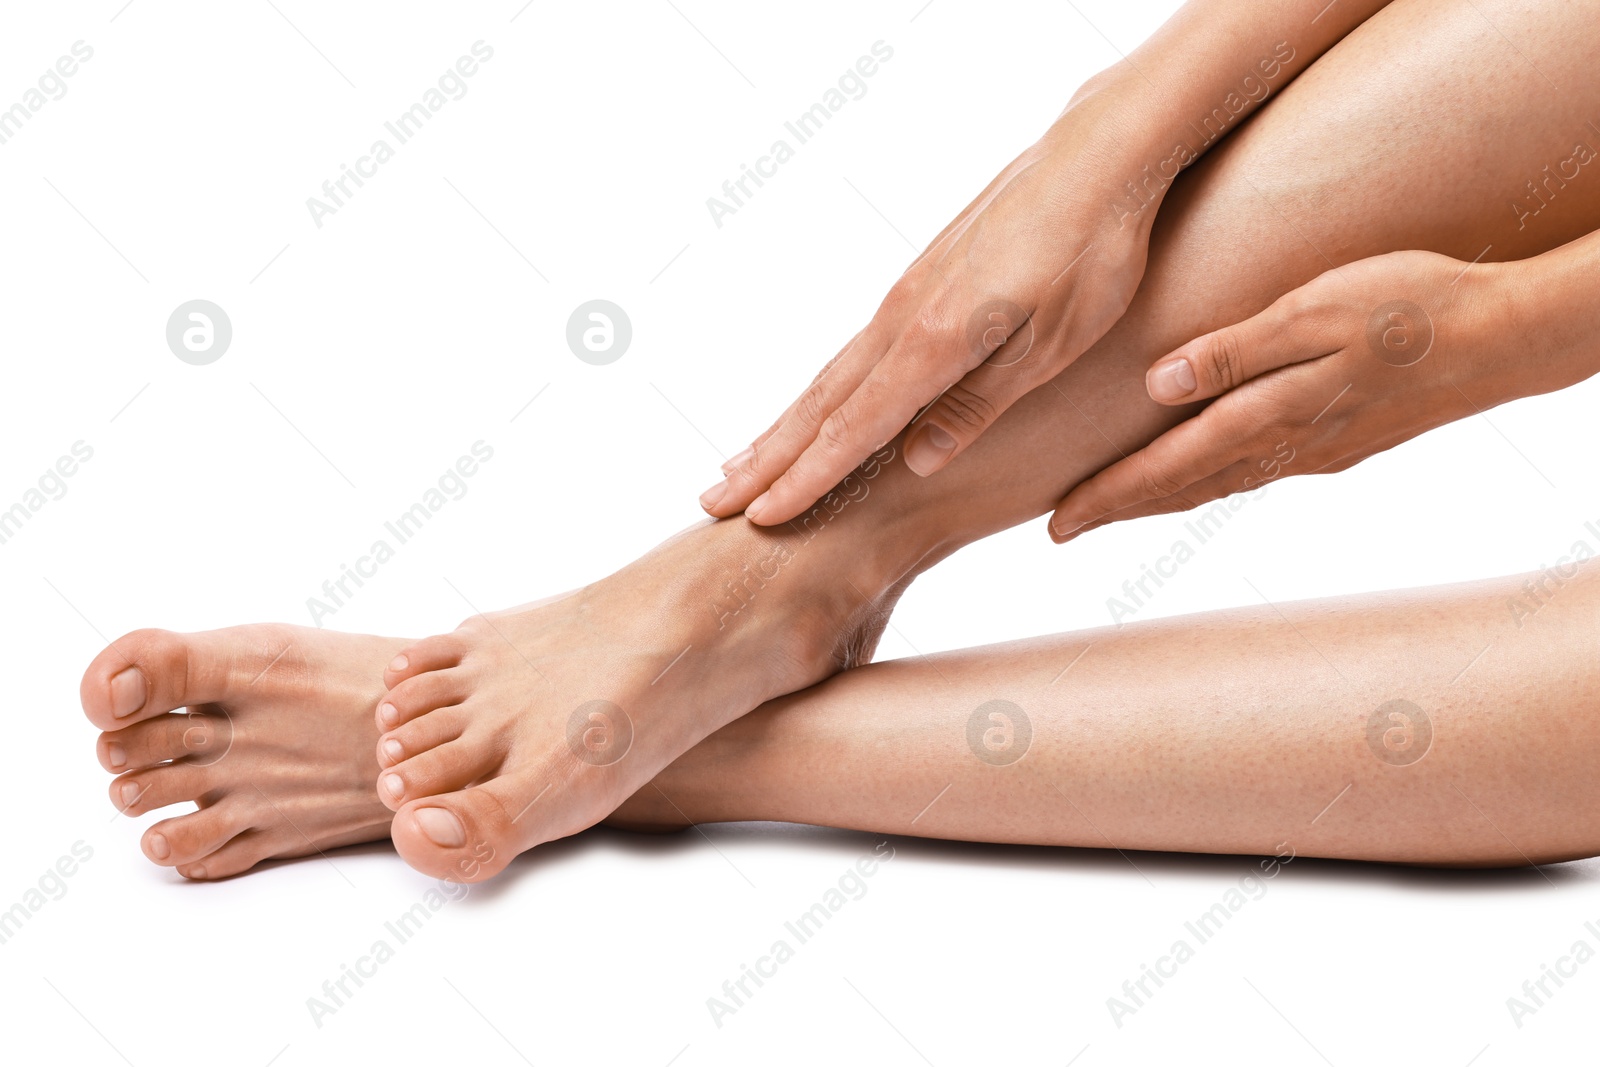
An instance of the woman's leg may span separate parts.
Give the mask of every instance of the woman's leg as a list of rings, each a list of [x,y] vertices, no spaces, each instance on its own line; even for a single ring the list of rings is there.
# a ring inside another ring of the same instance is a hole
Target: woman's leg
[[[1336,263],[1409,246],[1451,252],[1464,260],[1524,255],[1562,242],[1600,223],[1600,173],[1576,175],[1532,221],[1512,214],[1509,201],[1546,162],[1568,158],[1587,131],[1587,102],[1600,98],[1600,23],[1555,0],[1401,0],[1338,45],[1188,176],[1166,201],[1153,233],[1149,276],[1124,320],[1076,366],[1024,399],[959,460],[934,477],[920,480],[900,462],[883,462],[846,481],[829,506],[784,528],[758,530],[736,518],[689,534],[674,550],[670,586],[636,567],[561,604],[506,614],[421,643],[388,678],[395,715],[379,793],[397,811],[393,837],[405,859],[425,872],[448,875],[485,848],[502,864],[519,851],[598,821],[689,746],[764,701],[813,683],[854,658],[873,622],[909,577],[959,546],[1047,511],[1065,489],[1187,414],[1158,408],[1144,393],[1142,373],[1153,359],[1202,332],[1246,317]],[[809,648],[789,613],[808,603],[832,604],[832,633],[833,649]],[[604,766],[572,772],[571,724],[609,751],[582,754]],[[599,619],[611,647],[571,646],[595,631]],[[634,619],[641,603],[673,606],[641,625]],[[736,540],[733,575],[724,538]]]
[[[500,613],[426,646],[389,680],[405,721],[383,737],[399,746],[380,763],[397,778],[395,838],[410,862],[445,877],[486,877],[523,849],[596,821],[690,746],[748,710],[868,657],[880,619],[912,576],[965,543],[1047,512],[1068,487],[1163,431],[1186,412],[1154,405],[1144,393],[1143,370],[1156,358],[1195,335],[1250,315],[1334,263],[1412,246],[1473,258],[1521,257],[1557,245],[1600,222],[1600,174],[1581,173],[1520,227],[1509,203],[1547,163],[1567,159],[1587,127],[1582,102],[1600,97],[1600,69],[1588,61],[1600,44],[1600,26],[1555,2],[1399,0],[1326,55],[1177,183],[1155,225],[1148,276],[1126,317],[1076,366],[1020,402],[973,448],[935,478],[919,479],[894,460],[844,486],[827,507],[783,530],[762,530],[738,519],[698,526],[580,595],[533,611]],[[315,706],[314,685],[284,665],[326,661],[330,639],[316,631],[245,629],[197,640],[146,631],[121,640],[100,655],[84,677],[84,709],[100,728],[114,733],[190,703],[200,681],[205,701],[236,710]],[[178,729],[141,739],[141,766],[122,764],[113,797],[134,784],[132,814],[193,798],[231,806],[202,824],[173,819],[164,832],[188,843],[164,858],[184,872],[234,873],[282,850],[286,839],[302,850],[322,843],[316,833],[291,834],[279,809],[296,797],[293,765],[322,758],[300,731],[285,727],[283,741],[243,760],[250,739],[241,731],[228,758],[205,765],[152,765],[185,754]],[[624,709],[633,735],[626,755],[613,763],[568,738],[573,715],[582,723],[597,699]],[[371,714],[346,687],[331,686],[321,718]],[[444,845],[429,837],[415,813],[424,808],[446,811]],[[343,663],[360,649],[341,644],[339,676],[384,665]],[[250,782],[283,763],[270,798]],[[227,862],[198,862],[225,840]],[[1522,55],[1536,56],[1541,76],[1526,71]],[[370,811],[341,821],[371,826]],[[1562,87],[1543,93],[1541,74]]]
[[[1600,745],[1600,569],[1560,578],[1534,574],[1442,587],[1211,613],[865,666],[776,701],[731,724],[688,753],[620,809],[613,821],[638,827],[753,819],[813,823],[880,833],[1040,845],[1344,858],[1429,864],[1516,865],[1600,854],[1600,778],[1592,770]]]

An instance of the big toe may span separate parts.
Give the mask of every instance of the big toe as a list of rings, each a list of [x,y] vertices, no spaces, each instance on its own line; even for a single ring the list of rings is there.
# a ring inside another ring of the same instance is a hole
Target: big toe
[[[271,627],[244,627],[193,634],[180,634],[158,629],[136,630],[111,643],[89,665],[80,684],[80,699],[87,718],[104,731],[118,731],[132,724],[182,707],[221,702],[265,673],[283,657],[293,643],[286,631]]]
[[[479,882],[501,872],[520,851],[514,815],[508,815],[504,804],[484,786],[413,802],[400,809],[390,830],[396,849],[408,864],[424,874],[443,880],[466,883]]]

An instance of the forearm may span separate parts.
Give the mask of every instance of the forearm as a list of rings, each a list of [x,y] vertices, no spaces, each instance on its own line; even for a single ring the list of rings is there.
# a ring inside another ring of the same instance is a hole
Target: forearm
[[[1045,140],[1059,140],[1072,150],[1094,153],[1108,177],[1107,196],[1120,223],[1147,227],[1176,175],[1233,130],[1329,48],[1386,5],[1390,0],[1347,0],[1282,3],[1272,0],[1191,0],[1127,57],[1084,83]]]
[[[1512,377],[1506,399],[1556,390],[1583,380],[1600,371],[1600,257],[1600,230],[1530,259],[1493,264],[1480,268],[1492,274],[1503,297],[1505,334],[1496,356]]]
[[[908,835],[1046,845],[1344,858],[1430,864],[1511,866],[1594,855],[1600,848],[1600,782],[1591,771],[1600,740],[1599,574],[1566,570],[1445,587],[1211,613],[863,667],[771,704],[730,725],[663,773],[656,783],[685,817],[700,821],[771,819]],[[631,805],[641,822],[670,819],[658,794],[647,788]]]

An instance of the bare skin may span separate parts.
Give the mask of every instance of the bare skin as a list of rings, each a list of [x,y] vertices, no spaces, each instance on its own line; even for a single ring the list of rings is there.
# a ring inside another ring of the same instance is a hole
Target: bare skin
[[[198,802],[199,811],[160,821],[146,830],[140,843],[147,858],[192,879],[216,879],[238,874],[269,858],[301,856],[388,836],[391,814],[377,801],[372,785],[378,770],[372,754],[377,733],[370,714],[382,692],[380,664],[404,647],[405,641],[262,623],[188,635],[146,629],[127,634],[97,656],[82,678],[81,699],[88,718],[103,731],[96,747],[100,765],[117,775],[110,787],[111,802],[131,817],[184,801]]]
[[[1453,18],[1443,0],[1398,0],[1331,51],[1172,187],[1151,236],[1149,268],[1126,316],[1060,377],[1028,394],[934,478],[919,478],[904,465],[900,438],[872,476],[845,483],[823,511],[769,530],[738,519],[694,527],[615,576],[555,603],[468,621],[459,631],[406,647],[397,666],[395,643],[300,631],[295,658],[327,665],[337,678],[382,677],[400,725],[374,718],[379,691],[340,685],[320,700],[316,684],[272,670],[250,686],[244,675],[267,666],[256,632],[221,631],[253,646],[242,651],[225,636],[123,640],[101,654],[84,680],[84,708],[101,729],[117,732],[187,703],[170,643],[202,658],[202,678],[221,660],[240,668],[202,699],[253,719],[293,705],[299,751],[259,747],[237,730],[229,757],[195,774],[182,749],[166,748],[179,762],[141,772],[168,802],[209,797],[199,818],[250,788],[241,756],[297,764],[280,774],[338,777],[323,765],[384,767],[378,793],[397,809],[392,834],[405,859],[427,873],[471,882],[494,874],[519,852],[602,819],[687,749],[749,710],[869,658],[877,627],[909,580],[963,544],[1051,511],[1066,491],[1193,412],[1152,403],[1143,382],[1149,364],[1193,337],[1248,318],[1328,266],[1405,247],[1427,248],[1470,261],[1493,241],[1492,258],[1533,255],[1595,228],[1600,210],[1576,185],[1525,230],[1508,232],[1502,201],[1581,123],[1581,90],[1555,100],[1531,99],[1521,75],[1497,73],[1520,60],[1492,27]],[[1591,25],[1575,26],[1552,8],[1515,18],[1516,43],[1562,84],[1593,88]],[[224,845],[243,865],[225,865],[198,853],[174,866],[214,878],[319,838],[255,825],[242,813],[231,822],[217,814],[212,841],[227,828],[260,835],[255,851]],[[632,734],[624,756],[607,764],[609,727],[589,717],[596,700],[625,710]],[[311,724],[360,718],[365,753],[331,752]],[[112,677],[132,663],[155,696],[119,719]],[[328,818],[341,835],[372,816],[370,797]],[[1413,151],[1396,154],[1377,133],[1405,128]],[[1497,131],[1495,154],[1477,149],[1483,128]],[[1503,4],[1479,2],[1490,18],[1509,18]],[[569,743],[569,723],[584,708],[578,743]],[[1481,72],[1469,88],[1459,84],[1463,69]]]
[[[1519,866],[1600,854],[1600,781],[1591,771],[1600,731],[1600,570],[1574,566],[1556,574],[1534,573],[1449,586],[1208,613],[864,666],[777,701],[731,724],[683,757],[617,812],[613,821],[640,829],[672,829],[693,821],[779,820],[912,836],[1039,845],[1335,858],[1453,866]],[[980,710],[996,699],[1012,703],[995,719]],[[968,724],[976,713],[982,732],[975,750]]]

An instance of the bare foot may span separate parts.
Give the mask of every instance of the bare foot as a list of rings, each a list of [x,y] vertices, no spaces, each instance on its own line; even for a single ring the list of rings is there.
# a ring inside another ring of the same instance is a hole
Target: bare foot
[[[156,823],[143,834],[142,847],[148,858],[191,879],[216,879],[238,874],[267,859],[308,855],[338,846],[387,838],[392,814],[376,799],[373,710],[383,692],[381,670],[407,642],[400,640],[265,623],[194,634],[140,629],[121,638],[97,656],[82,678],[81,699],[87,717],[104,731],[96,747],[101,765],[118,776],[109,789],[113,804],[131,816],[190,800],[201,810]]]
[[[904,582],[880,578],[881,562],[862,558],[839,536],[809,538],[784,528],[766,530],[735,520],[692,528],[610,577],[553,602],[469,619],[452,633],[426,639],[400,651],[384,676],[391,688],[377,709],[380,728],[378,796],[397,812],[392,831],[397,849],[412,867],[436,877],[475,882],[499,872],[516,855],[540,843],[575,833],[602,820],[677,757],[726,723],[763,703],[866,659]]]

